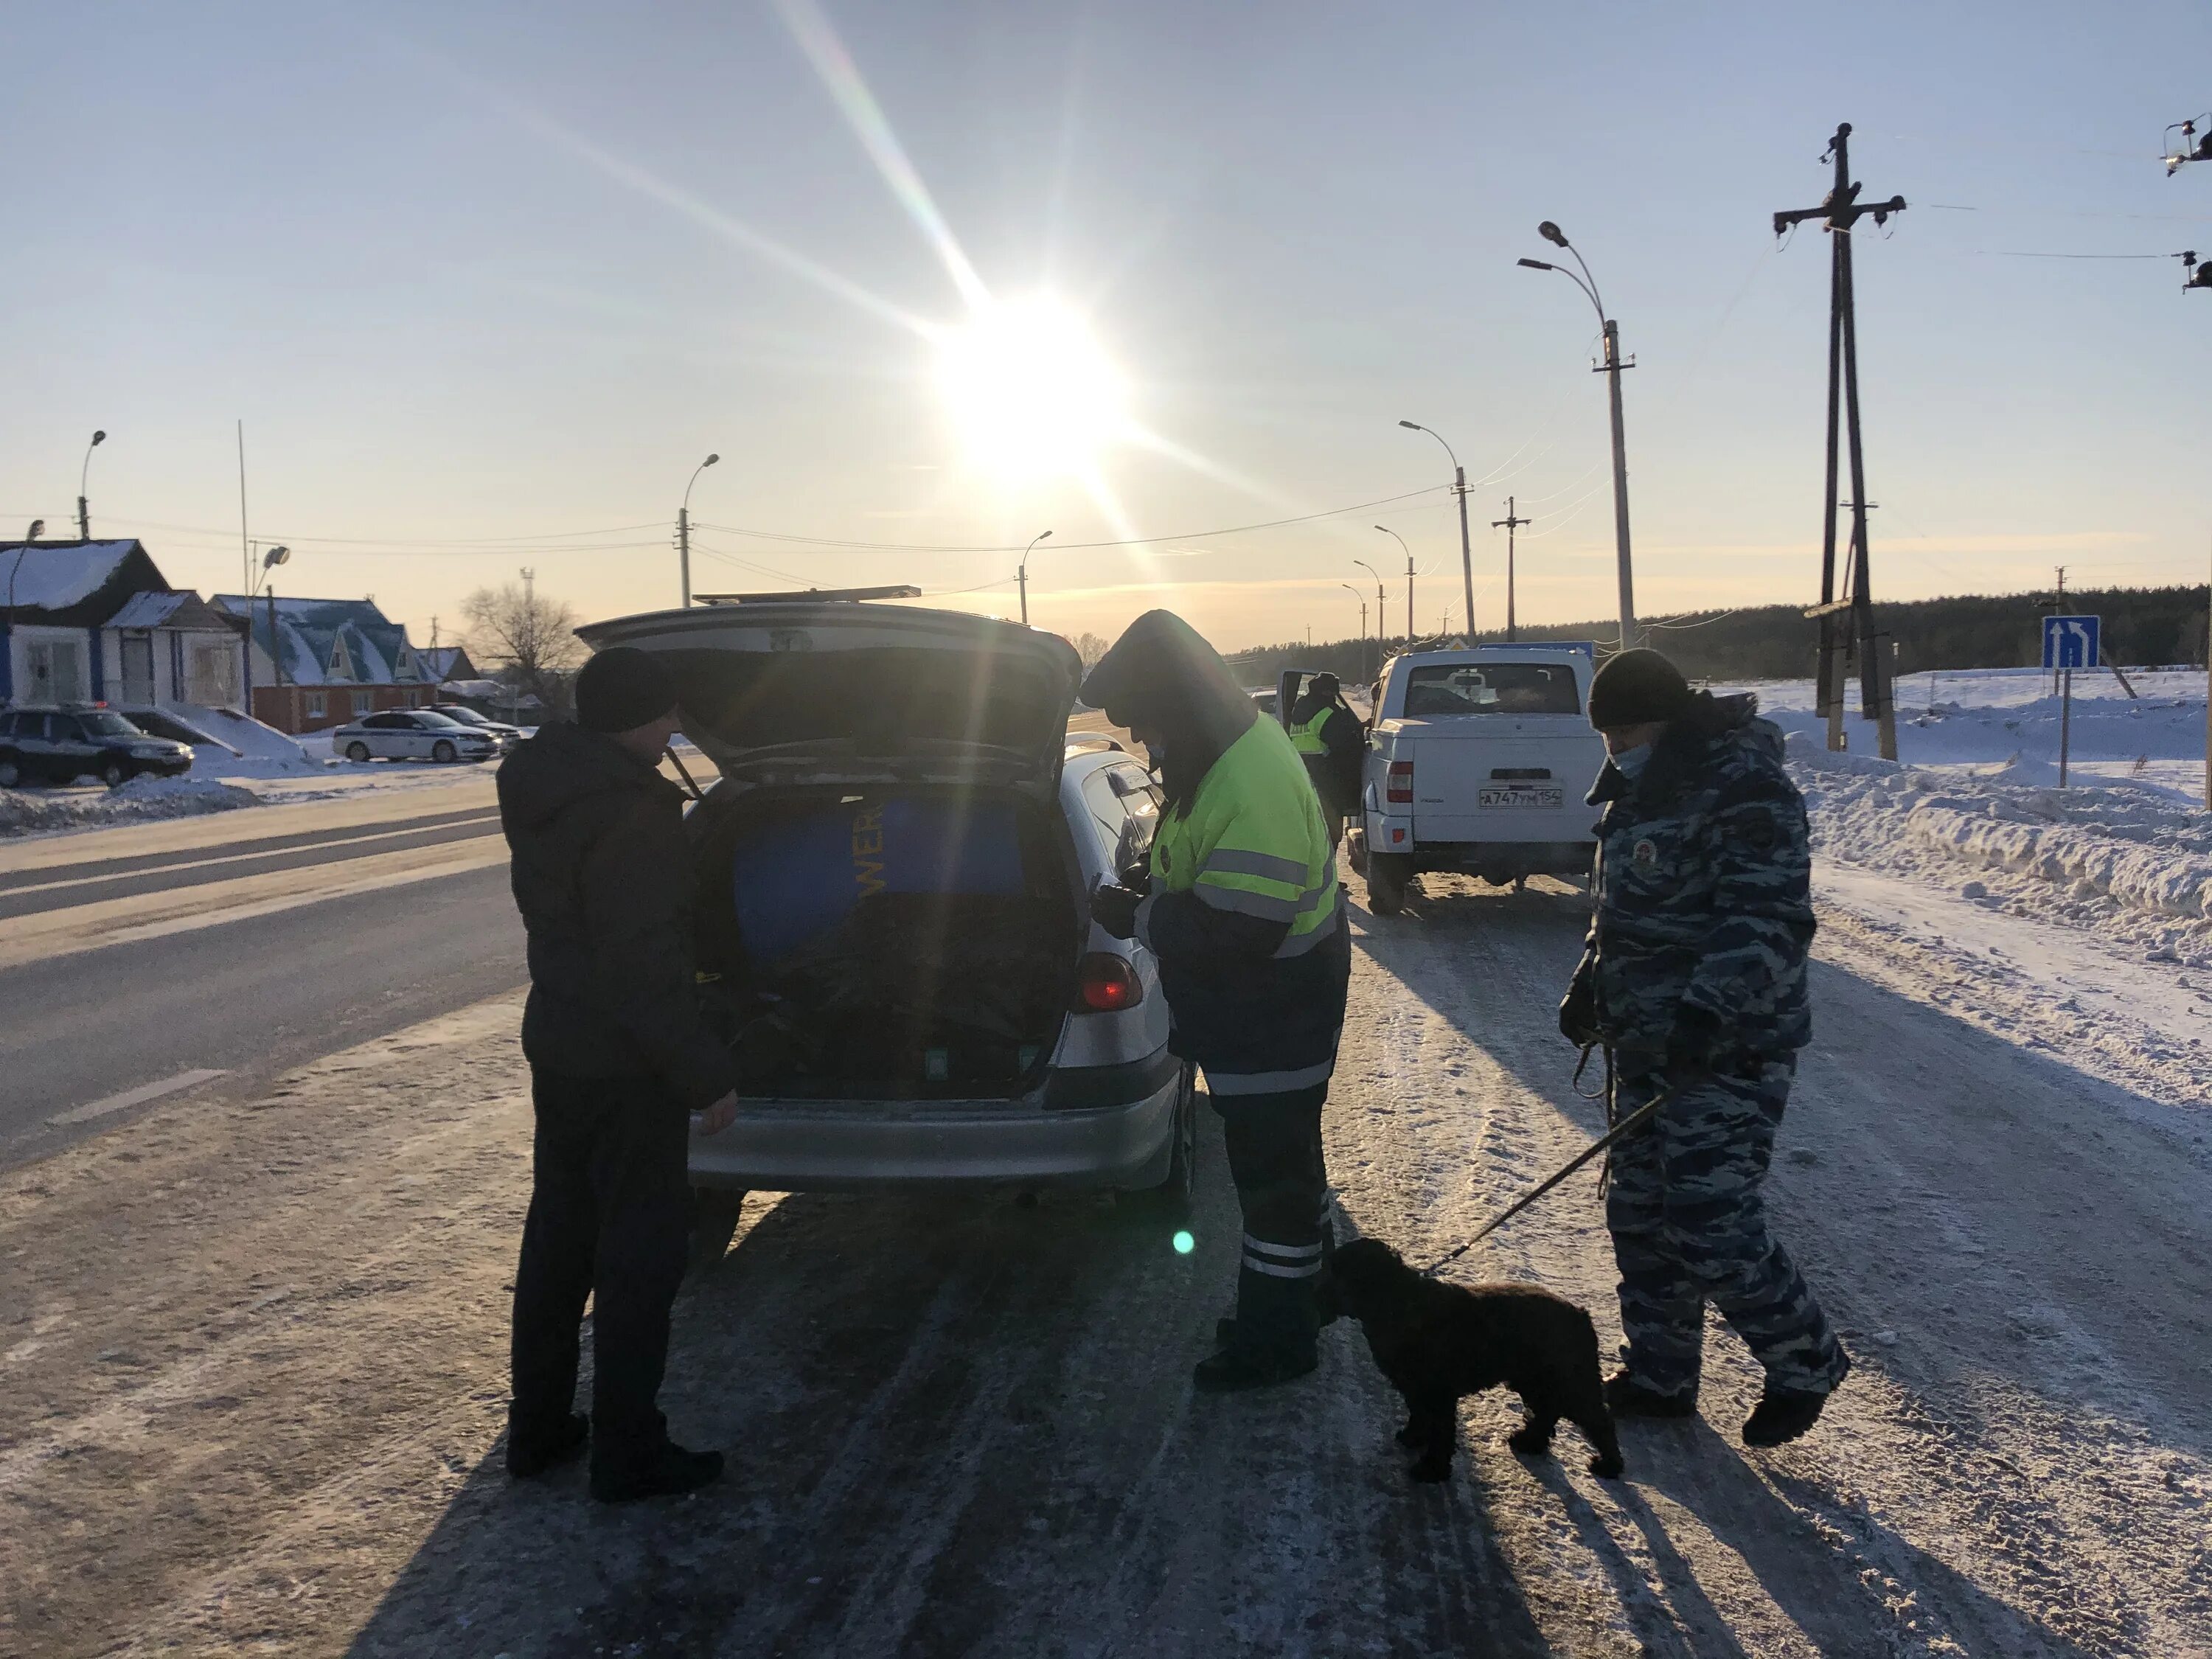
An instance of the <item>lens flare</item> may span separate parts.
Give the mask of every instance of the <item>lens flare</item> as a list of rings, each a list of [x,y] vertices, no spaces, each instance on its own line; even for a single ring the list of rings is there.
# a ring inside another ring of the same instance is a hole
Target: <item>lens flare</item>
[[[1194,1249],[1194,1236],[1187,1230],[1179,1230],[1173,1236],[1172,1247],[1178,1255],[1190,1255]]]
[[[938,384],[945,405],[972,459],[979,467],[1012,483],[1086,475],[1103,450],[1128,430],[1126,382],[1079,315],[1053,300],[1037,299],[982,304],[963,325],[946,331],[939,341]]]

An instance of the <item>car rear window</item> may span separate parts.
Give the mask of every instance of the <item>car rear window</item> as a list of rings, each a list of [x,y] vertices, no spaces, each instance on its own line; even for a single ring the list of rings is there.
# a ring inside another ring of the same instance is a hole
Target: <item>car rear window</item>
[[[1574,671],[1569,663],[1478,663],[1412,668],[1403,709],[1407,718],[1432,718],[1489,714],[1576,714],[1581,711]]]

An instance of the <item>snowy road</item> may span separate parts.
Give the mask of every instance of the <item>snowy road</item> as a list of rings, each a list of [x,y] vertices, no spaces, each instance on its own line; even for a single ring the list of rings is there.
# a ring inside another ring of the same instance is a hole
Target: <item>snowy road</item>
[[[1396,1419],[1353,1331],[1330,1333],[1317,1376],[1261,1397],[1194,1400],[1186,1381],[1232,1273],[1237,1225],[1213,1137],[1190,1259],[1128,1208],[756,1195],[731,1256],[681,1299],[667,1401],[678,1432],[733,1449],[728,1482],[684,1503],[616,1514],[593,1510],[573,1475],[517,1491],[498,1472],[506,1294],[526,1176],[526,1116],[510,997],[418,1024],[191,1113],[167,1114],[0,1176],[0,1361],[12,1409],[0,1423],[0,1651],[880,1655],[2197,1655],[2212,1653],[2212,1244],[2206,1112],[2096,1054],[2085,1067],[2030,1023],[2034,986],[1969,970],[1957,939],[1929,944],[1926,916],[1878,915],[1882,888],[1831,895],[1814,986],[1819,1021],[1775,1171],[1778,1223],[1851,1343],[1859,1368],[1819,1431],[1796,1448],[1750,1455],[1734,1438],[1757,1384],[1734,1339],[1715,1332],[1702,1421],[1629,1428],[1627,1482],[1589,1478],[1571,1431],[1561,1462],[1522,1463],[1500,1443],[1514,1413],[1494,1395],[1464,1408],[1467,1458],[1445,1489],[1409,1486],[1388,1437]],[[1404,917],[1363,927],[1343,1066],[1328,1114],[1332,1170],[1352,1223],[1414,1249],[1443,1246],[1592,1136],[1600,1115],[1571,1091],[1551,1007],[1577,946],[1582,900],[1558,886],[1516,896],[1436,880]],[[1593,1181],[1579,1179],[1466,1263],[1472,1274],[1541,1278],[1616,1327]]]

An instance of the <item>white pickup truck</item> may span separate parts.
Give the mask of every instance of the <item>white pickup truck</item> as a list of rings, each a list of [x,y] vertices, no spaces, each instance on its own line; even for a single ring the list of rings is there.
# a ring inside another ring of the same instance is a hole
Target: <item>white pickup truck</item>
[[[1603,743],[1583,714],[1595,661],[1589,642],[1499,644],[1400,654],[1386,665],[1376,698],[1364,776],[1360,820],[1350,835],[1352,866],[1364,877],[1370,909],[1382,916],[1398,913],[1414,875],[1424,871],[1459,871],[1500,885],[1535,874],[1587,876],[1592,865],[1594,812],[1583,799],[1604,763]]]

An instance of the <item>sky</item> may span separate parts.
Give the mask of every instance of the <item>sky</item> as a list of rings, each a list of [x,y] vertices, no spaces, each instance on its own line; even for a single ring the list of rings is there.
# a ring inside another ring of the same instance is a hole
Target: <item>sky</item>
[[[676,603],[675,515],[689,486],[699,592],[913,582],[944,605],[1016,616],[1018,549],[1048,529],[1028,567],[1033,623],[1110,635],[1155,604],[1179,610],[1224,647],[1353,634],[1379,583],[1400,632],[1410,551],[1418,629],[1464,625],[1458,527],[1440,434],[1468,470],[1477,624],[1503,622],[1507,498],[1522,516],[1516,608],[1527,622],[1610,617],[1615,572],[1606,394],[1593,305],[1563,276],[1518,268],[1554,219],[1589,264],[1637,367],[1623,379],[1637,601],[1643,615],[1818,598],[1829,246],[1817,224],[1778,245],[1771,213],[1821,202],[1829,134],[1849,120],[1854,175],[1909,210],[1855,242],[1875,598],[2031,589],[2203,580],[2212,554],[2212,492],[2203,456],[2212,292],[2182,293],[2179,251],[2212,244],[2212,163],[2164,173],[2163,129],[2212,105],[2212,9],[2174,0],[2134,4],[1595,5],[878,3],[343,4],[15,0],[0,10],[0,55],[14,67],[0,180],[11,219],[0,285],[0,534],[71,532],[87,439],[94,533],[143,537],[173,584],[234,592],[243,580],[237,423],[244,423],[246,537],[292,548],[280,592],[374,599],[422,641],[453,638],[465,595],[520,575],[592,619]]]

